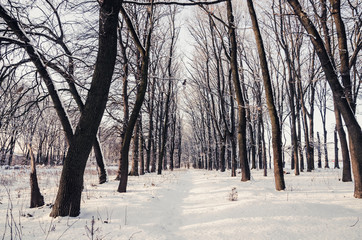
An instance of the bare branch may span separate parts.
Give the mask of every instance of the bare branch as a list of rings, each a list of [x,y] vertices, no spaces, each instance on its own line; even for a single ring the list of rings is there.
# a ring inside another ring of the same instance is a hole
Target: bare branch
[[[211,5],[221,3],[227,1],[225,0],[217,0],[208,2],[203,1],[197,2],[193,1],[189,2],[179,2],[175,1],[165,2],[159,1],[161,2],[154,2],[153,5],[172,5],[187,6],[206,5]],[[140,5],[147,6],[151,5],[151,2],[147,2],[129,1],[123,1],[123,3],[130,4]]]

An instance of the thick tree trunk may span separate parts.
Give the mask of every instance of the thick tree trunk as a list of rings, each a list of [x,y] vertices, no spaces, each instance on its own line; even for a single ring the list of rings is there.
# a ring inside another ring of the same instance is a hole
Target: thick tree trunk
[[[120,1],[108,1],[103,3],[100,9],[99,46],[97,60],[90,90],[76,130],[73,138],[70,144],[68,152],[64,164],[57,197],[50,216],[54,217],[61,216],[78,216],[80,212],[81,193],[83,188],[83,177],[87,159],[97,132],[106,104],[110,85],[112,78],[114,68],[117,49],[117,34],[118,12],[120,5]]]
[[[279,120],[274,101],[271,82],[268,68],[267,64],[265,51],[264,48],[263,43],[254,9],[252,0],[248,0],[247,2],[253,25],[253,28],[257,44],[258,51],[259,55],[259,59],[261,64],[263,79],[267,104],[272,126],[272,141],[274,161],[274,168],[275,186],[276,190],[284,190],[285,188],[284,176],[282,162],[282,152],[281,145],[282,147],[281,134]]]

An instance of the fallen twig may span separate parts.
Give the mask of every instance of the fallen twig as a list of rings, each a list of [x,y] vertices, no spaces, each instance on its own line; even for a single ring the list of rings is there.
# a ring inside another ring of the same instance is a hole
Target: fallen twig
[[[357,217],[357,221],[352,225],[349,227],[353,227],[356,226],[356,225],[359,221],[359,217]]]

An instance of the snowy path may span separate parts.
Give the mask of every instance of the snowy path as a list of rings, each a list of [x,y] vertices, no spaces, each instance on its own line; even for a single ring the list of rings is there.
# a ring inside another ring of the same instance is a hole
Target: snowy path
[[[171,171],[164,171],[162,175],[152,174],[129,178],[128,193],[117,193],[118,181],[111,180],[115,177],[110,175],[110,181],[102,185],[97,184],[98,179],[95,169],[87,172],[84,191],[82,195],[81,215],[76,218],[65,218],[49,219],[50,208],[46,207],[35,209],[28,208],[29,198],[28,185],[22,180],[29,177],[27,172],[2,172],[2,180],[10,183],[12,204],[8,205],[8,197],[5,187],[0,188],[0,235],[11,240],[11,226],[18,226],[20,238],[12,239],[64,239],[69,240],[92,239],[91,230],[93,228],[93,239],[131,240],[234,240],[253,239],[257,240],[272,239],[282,240],[297,239],[362,239],[362,200],[353,198],[353,183],[344,183],[340,182],[341,170],[331,169],[318,170],[296,177],[291,174],[285,176],[287,190],[279,192],[275,191],[272,172],[266,177],[262,176],[262,171],[252,170],[252,181],[240,182],[240,175],[235,178],[230,178],[230,172],[223,172],[187,169]],[[53,201],[55,197],[60,171],[51,171],[45,168],[39,178],[42,193],[44,194],[46,203]],[[229,201],[229,195],[234,186],[238,192],[238,201]],[[9,219],[9,211],[12,212],[14,218]]]
[[[204,238],[206,233],[216,239],[220,236],[226,237],[227,233],[218,228],[222,226],[222,222],[224,220],[224,214],[218,214],[218,211],[223,211],[233,206],[233,202],[227,201],[229,188],[221,189],[211,181],[215,183],[215,179],[209,179],[211,175],[203,175],[203,171],[180,171],[175,173],[177,180],[170,184],[159,190],[157,197],[155,197],[146,205],[132,213],[132,220],[130,220],[130,224],[138,226],[141,230],[132,239],[170,239],[176,240]],[[230,238],[234,233],[230,232]]]
[[[176,173],[177,179],[174,183],[168,185],[166,189],[162,189],[158,192],[158,196],[154,197],[151,202],[142,208],[142,210],[137,211],[137,218],[132,221],[132,225],[135,224],[143,228],[144,236],[147,236],[147,239],[152,239],[154,235],[154,239],[172,239],[176,240],[187,239],[185,230],[193,224],[202,223],[197,221],[198,217],[202,222],[205,218],[199,218],[202,210],[208,211],[199,205],[203,205],[202,189],[207,189],[207,187],[195,179],[196,175],[195,172],[188,172],[184,171]],[[142,239],[141,235],[139,236],[135,235],[134,239]]]
[[[156,196],[140,208],[135,211],[130,224],[136,226],[140,230],[135,230],[132,239],[182,240],[205,239],[209,240],[236,239],[289,239],[297,237],[299,239],[339,239],[348,235],[352,239],[362,239],[362,224],[358,223],[360,217],[362,221],[362,208],[359,200],[351,201],[352,205],[342,206],[340,201],[345,201],[345,191],[335,194],[340,189],[323,189],[323,184],[328,186],[332,180],[324,177],[320,179],[312,177],[308,192],[297,182],[289,186],[290,190],[279,192],[275,192],[272,176],[244,183],[240,183],[240,178],[230,178],[228,173],[208,172],[201,170],[193,170],[191,171],[177,171],[172,174],[176,180],[163,183]],[[228,197],[232,187],[237,187],[239,194],[238,201],[229,201]],[[313,190],[314,186],[322,188],[317,190]],[[326,238],[325,232],[330,232]],[[357,226],[352,225],[357,221]],[[313,237],[309,238],[312,231]],[[332,201],[337,200],[337,204]]]

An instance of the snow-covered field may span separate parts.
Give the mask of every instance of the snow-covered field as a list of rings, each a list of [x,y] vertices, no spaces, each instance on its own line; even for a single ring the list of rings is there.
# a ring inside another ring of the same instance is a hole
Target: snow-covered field
[[[170,240],[193,239],[201,240],[228,239],[349,239],[362,239],[362,200],[353,198],[353,183],[341,183],[341,170],[327,169],[317,170],[311,173],[303,173],[297,177],[292,174],[285,175],[287,190],[280,192],[275,191],[272,173],[267,177],[262,177],[262,171],[252,170],[252,181],[240,183],[240,176],[231,179],[229,172],[222,173],[214,171],[186,169],[171,171],[164,171],[163,175],[149,174],[138,177],[129,177],[128,193],[119,194],[116,190],[119,183],[113,180],[115,171],[110,171],[109,182],[98,186],[95,169],[87,168],[80,216],[76,218],[65,217],[53,219],[49,217],[50,207],[46,206],[36,209],[30,209],[29,171],[25,169],[10,170],[0,169],[0,239],[9,239],[144,239]],[[47,204],[54,202],[61,168],[52,169],[38,168],[39,186]],[[234,195],[235,202],[230,200],[231,188],[236,188],[238,196]]]

